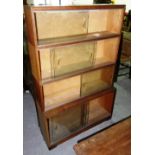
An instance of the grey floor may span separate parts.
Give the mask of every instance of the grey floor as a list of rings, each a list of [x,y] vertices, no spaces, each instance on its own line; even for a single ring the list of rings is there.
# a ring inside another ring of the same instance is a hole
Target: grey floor
[[[44,141],[37,123],[37,117],[34,102],[32,97],[31,94],[28,94],[24,93],[23,104],[23,147],[24,155],[75,155],[75,153],[73,149],[74,144],[76,144],[78,140],[79,140],[91,134],[108,126],[131,115],[131,80],[125,77],[120,77],[115,85],[116,89],[117,87],[117,92],[114,109],[112,118],[109,120],[98,125],[67,141],[62,144],[59,145],[55,148],[49,151]]]

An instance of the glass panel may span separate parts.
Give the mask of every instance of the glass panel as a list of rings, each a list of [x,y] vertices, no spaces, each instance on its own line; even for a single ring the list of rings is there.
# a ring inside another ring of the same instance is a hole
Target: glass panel
[[[91,43],[86,43],[78,44],[70,46],[61,47],[59,48],[55,48],[55,67],[55,76],[64,75],[62,74],[68,73],[70,72],[79,70],[84,68],[91,67],[93,64],[95,48],[95,42]]]
[[[37,12],[36,15],[36,22],[38,34],[38,39],[43,39],[60,37],[67,36],[82,34],[86,34],[87,32],[88,12],[72,11],[46,11],[42,12]]]
[[[49,121],[50,136],[52,144],[53,143],[55,143],[67,137],[72,134],[76,131],[82,128],[82,107],[80,103],[78,106],[75,106],[66,110],[51,118]]]
[[[103,119],[110,116],[112,112],[113,104],[114,92],[113,92],[106,94],[100,97],[90,101],[88,105],[88,124],[90,124]]]
[[[80,97],[80,76],[74,76],[76,77],[69,78],[62,80],[50,83],[50,84],[43,85],[44,96],[45,100],[45,104],[46,108],[49,107],[55,107],[62,104],[73,101],[74,100]]]
[[[81,96],[86,96],[100,91],[107,88],[111,87],[113,78],[114,67],[113,65],[111,66],[105,67],[102,69],[86,73],[82,74],[82,81]]]

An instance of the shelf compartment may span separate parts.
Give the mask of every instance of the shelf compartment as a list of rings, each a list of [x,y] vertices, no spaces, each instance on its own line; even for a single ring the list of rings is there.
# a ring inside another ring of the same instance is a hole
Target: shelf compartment
[[[80,76],[76,76],[69,78],[66,81],[65,79],[63,80],[58,81],[48,84],[43,85],[44,98],[45,102],[45,109],[47,109],[49,107],[56,107],[65,103],[70,102],[74,100],[79,98],[80,96]]]
[[[97,70],[110,65],[114,65],[114,63],[112,62],[106,62],[103,64],[93,65],[92,67],[86,68],[76,71],[70,72],[72,73],[65,74],[61,76],[59,76],[52,78],[47,78],[40,81],[41,86],[42,85],[50,83],[56,81],[68,78],[75,76],[80,75],[84,73]]]
[[[82,43],[60,47],[54,48],[44,49],[40,49],[39,53],[40,53],[41,74],[43,80],[48,81],[51,77],[51,81],[55,78],[59,78],[59,76],[63,76],[69,74],[73,74],[73,75],[77,73],[81,70],[90,70],[97,67],[108,64],[116,63],[118,47],[119,43],[119,37],[115,37],[117,38],[112,38],[104,40],[89,42]]]
[[[56,143],[69,136],[75,132],[79,130],[83,127],[83,123],[82,119],[83,115],[83,108],[82,104],[78,104],[78,105],[72,107],[64,110],[64,111],[54,116],[49,119],[49,128],[51,143]]]
[[[109,62],[111,62],[116,63],[118,51],[119,43],[120,40],[119,37],[114,37],[116,38],[110,38],[105,40],[101,40],[96,42],[96,48],[95,61],[94,65],[103,64]]]
[[[87,125],[90,125],[94,123],[104,119],[105,118],[110,117],[112,114],[113,107],[114,101],[115,92],[114,91],[109,93],[103,95],[103,96],[90,100],[87,106]]]
[[[107,66],[101,69],[97,70],[82,74],[81,81],[82,81],[81,92],[81,96],[87,96],[89,95],[100,91],[111,87],[112,85],[114,69],[114,65],[110,65],[112,66]]]
[[[38,41],[39,41],[39,45],[43,45],[50,42],[52,43],[64,42],[66,39],[60,37],[67,37],[67,39],[73,40],[76,42],[78,40],[83,40],[78,35],[89,35],[86,37],[90,38],[89,33],[95,33],[107,31],[113,33],[120,34],[120,30],[122,22],[122,18],[124,13],[124,9],[107,9],[105,10],[93,10],[67,11],[39,11],[35,12],[36,25]],[[68,36],[77,36],[74,38],[68,38]],[[94,37],[98,37],[98,33],[97,36],[95,34]],[[49,39],[53,39],[53,41],[51,40],[47,40]],[[93,36],[92,34],[91,37]],[[67,41],[70,42],[69,40]]]

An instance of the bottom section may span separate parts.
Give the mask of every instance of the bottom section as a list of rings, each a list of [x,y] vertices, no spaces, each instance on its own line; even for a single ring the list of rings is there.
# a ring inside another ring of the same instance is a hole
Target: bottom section
[[[53,146],[56,145],[61,142],[83,131],[91,126],[95,125],[103,120],[111,117],[113,109],[113,106],[115,94],[115,89],[113,88],[106,91],[104,91],[90,97],[86,97],[82,99],[75,102],[70,103],[43,113],[44,115],[45,124],[47,125],[48,130],[47,136],[50,144],[47,145]]]

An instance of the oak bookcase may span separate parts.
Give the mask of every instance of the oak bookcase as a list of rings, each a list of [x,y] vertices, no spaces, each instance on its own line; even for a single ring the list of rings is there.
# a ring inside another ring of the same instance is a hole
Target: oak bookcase
[[[112,115],[115,93],[115,89],[113,86],[113,80],[119,45],[122,25],[125,7],[124,5],[108,5],[62,6],[31,6],[25,5],[25,11],[26,23],[28,38],[29,53],[35,90],[35,101],[37,109],[39,125],[44,138],[49,148],[51,148],[66,140],[91,127],[111,117]]]

